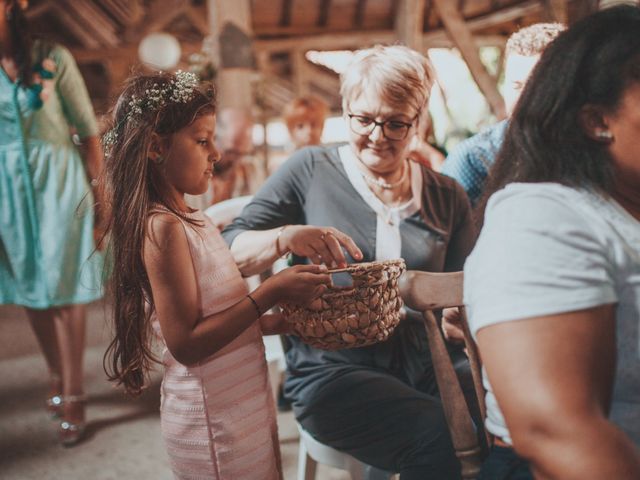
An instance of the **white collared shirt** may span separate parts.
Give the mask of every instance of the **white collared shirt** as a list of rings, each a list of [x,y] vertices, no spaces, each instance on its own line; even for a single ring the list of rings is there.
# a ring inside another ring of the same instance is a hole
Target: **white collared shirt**
[[[363,199],[377,215],[376,236],[376,250],[375,259],[379,261],[384,260],[401,258],[401,237],[399,228],[400,222],[420,210],[422,197],[422,178],[420,167],[417,163],[409,161],[411,181],[412,198],[404,204],[394,207],[390,207],[383,203],[372,191],[366,182],[361,171],[357,165],[358,161],[353,151],[349,145],[344,145],[337,150],[349,180],[355,189]]]

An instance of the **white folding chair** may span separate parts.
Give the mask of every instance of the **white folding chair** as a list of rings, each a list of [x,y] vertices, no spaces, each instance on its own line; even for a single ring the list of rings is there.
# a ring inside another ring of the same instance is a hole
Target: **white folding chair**
[[[389,480],[395,477],[395,474],[377,468],[366,464],[343,452],[341,452],[320,442],[312,437],[310,433],[303,429],[301,425],[297,424],[300,435],[300,439],[298,455],[298,471],[297,480],[315,480],[317,465],[322,464],[338,469],[348,471],[353,480]]]

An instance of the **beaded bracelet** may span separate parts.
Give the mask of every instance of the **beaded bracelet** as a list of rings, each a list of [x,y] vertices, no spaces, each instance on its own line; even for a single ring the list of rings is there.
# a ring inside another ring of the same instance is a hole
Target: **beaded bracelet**
[[[260,308],[258,304],[255,300],[251,295],[252,294],[247,294],[247,298],[252,302],[256,310],[259,319],[262,315],[262,313]]]

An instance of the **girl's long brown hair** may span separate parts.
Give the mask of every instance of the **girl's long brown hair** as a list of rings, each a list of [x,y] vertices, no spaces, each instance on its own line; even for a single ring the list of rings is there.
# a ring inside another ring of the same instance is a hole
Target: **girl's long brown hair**
[[[111,263],[107,268],[113,301],[114,336],[103,359],[103,365],[109,379],[123,385],[128,393],[136,396],[145,388],[149,370],[156,359],[152,351],[150,315],[152,311],[153,299],[143,260],[143,247],[147,231],[147,219],[154,204],[160,204],[185,220],[189,221],[170,199],[166,181],[159,166],[148,158],[153,132],[170,142],[172,134],[189,125],[200,115],[215,113],[215,91],[211,84],[201,85],[187,103],[168,101],[160,108],[143,108],[141,113],[130,116],[132,98],[143,99],[154,86],[162,88],[176,78],[171,73],[134,76],[128,80],[112,112],[111,126],[117,138],[107,151],[103,184],[106,207],[109,213],[107,231],[110,235],[107,257]]]

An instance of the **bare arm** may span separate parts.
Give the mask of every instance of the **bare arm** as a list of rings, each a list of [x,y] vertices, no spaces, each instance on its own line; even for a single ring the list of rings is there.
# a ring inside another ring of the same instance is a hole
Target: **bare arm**
[[[200,317],[197,281],[184,228],[178,219],[170,215],[154,215],[149,222],[149,235],[145,242],[144,260],[152,290],[154,305],[168,349],[179,362],[188,365],[212,355],[232,341],[258,319],[258,314],[251,300],[247,297],[226,310],[204,318]],[[289,268],[270,278],[253,292],[252,296],[257,303],[261,312],[265,312],[279,301],[304,303],[320,295],[331,281],[325,267],[312,265]]]
[[[362,259],[362,253],[349,236],[332,227],[320,227],[300,225],[288,225],[274,229],[259,231],[245,231],[236,237],[231,246],[232,255],[243,275],[248,276],[265,271],[278,257],[276,239],[281,253],[292,252],[297,255],[310,258],[313,263],[317,264],[324,263],[329,266],[340,268],[346,266],[346,259],[343,251],[343,247],[357,260]]]
[[[103,154],[99,138],[96,136],[90,136],[82,139],[81,152],[84,162],[87,175],[89,179],[98,179],[102,172],[103,164]]]
[[[231,252],[236,263],[242,274],[247,277],[256,274],[260,273],[268,268],[277,260],[278,256],[276,245],[276,240],[280,227],[278,228],[259,231],[246,231],[238,235],[234,240],[230,247]]]
[[[613,304],[581,311],[496,324],[482,329],[478,332],[478,344],[490,381],[507,423],[516,451],[531,462],[536,478],[555,480],[594,480],[607,479],[628,480],[640,478],[640,458],[631,441],[607,419],[614,374],[615,358],[615,321]]]

